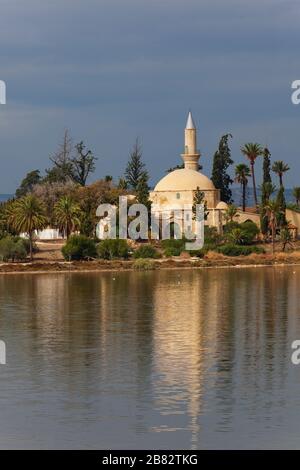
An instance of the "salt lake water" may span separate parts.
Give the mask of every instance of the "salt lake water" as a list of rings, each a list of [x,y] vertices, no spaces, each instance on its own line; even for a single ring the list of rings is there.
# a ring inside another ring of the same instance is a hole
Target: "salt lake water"
[[[0,275],[0,338],[7,343],[7,365],[0,365],[0,448],[50,448],[93,449],[138,448],[156,449],[173,448],[204,449],[227,448],[300,448],[300,368],[291,364],[291,342],[300,337],[299,297],[300,267],[269,267],[265,268],[181,270],[143,272]]]

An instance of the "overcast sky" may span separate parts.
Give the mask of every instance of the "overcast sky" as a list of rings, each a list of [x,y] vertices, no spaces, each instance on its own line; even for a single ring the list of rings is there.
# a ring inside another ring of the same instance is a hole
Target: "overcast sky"
[[[243,160],[239,148],[244,142],[255,141],[270,147],[273,159],[284,159],[292,168],[285,180],[288,186],[300,184],[300,107],[291,103],[291,81],[300,78],[299,39],[300,1],[273,0],[139,0],[0,0],[0,79],[7,83],[7,105],[0,105],[1,172],[0,179],[0,193],[12,193],[26,172],[38,168],[43,170],[49,166],[49,157],[55,150],[62,137],[65,128],[69,128],[75,142],[83,140],[99,158],[95,178],[110,174],[117,178],[124,170],[130,149],[137,135],[142,139],[145,160],[154,184],[164,174],[166,169],[181,162],[180,156],[183,146],[183,130],[188,109],[192,109],[198,130],[198,145],[202,153],[203,172],[210,176],[212,157],[221,135],[228,132],[233,133],[232,152],[236,164]],[[260,165],[258,161],[257,172],[260,181]]]

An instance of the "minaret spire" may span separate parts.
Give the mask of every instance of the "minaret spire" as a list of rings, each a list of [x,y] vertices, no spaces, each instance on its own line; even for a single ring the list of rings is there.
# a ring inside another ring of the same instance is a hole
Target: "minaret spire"
[[[195,126],[191,111],[189,111],[186,125],[186,129],[196,129],[196,126]]]
[[[191,111],[189,111],[185,130],[185,146],[184,153],[181,155],[184,161],[184,167],[187,169],[191,169],[197,171],[199,170],[199,166],[198,161],[200,157],[200,153],[197,149],[197,130],[193,118]]]

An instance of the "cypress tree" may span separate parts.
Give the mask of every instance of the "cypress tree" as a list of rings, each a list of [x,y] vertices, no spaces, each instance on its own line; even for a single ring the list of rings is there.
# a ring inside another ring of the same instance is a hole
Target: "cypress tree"
[[[284,191],[284,187],[282,185],[277,193],[276,202],[278,206],[277,225],[280,229],[286,226],[287,224],[286,215],[286,203]]]
[[[231,178],[227,173],[228,167],[233,164],[233,160],[231,158],[231,152],[228,143],[229,137],[233,138],[231,134],[226,134],[221,137],[219,144],[218,150],[214,153],[213,163],[212,176],[211,178],[216,188],[220,190],[220,194],[221,200],[229,204],[232,202],[232,192],[229,186],[234,182]]]
[[[268,148],[266,147],[263,152],[263,183],[272,182],[271,175],[271,160],[270,158],[271,154]]]
[[[128,186],[129,187],[136,191],[141,179],[149,178],[147,172],[145,168],[145,164],[142,161],[142,149],[138,139],[137,138],[132,150],[125,172],[125,179]]]
[[[137,192],[137,203],[145,205],[149,210],[151,206],[151,204],[149,200],[149,191],[148,180],[148,176],[147,174],[143,174],[139,180],[137,187],[136,194]]]
[[[261,208],[260,215],[261,227],[261,231],[265,236],[269,230],[269,222],[266,207],[268,203],[270,196],[270,190],[272,185],[271,172],[271,160],[270,158],[271,154],[268,148],[265,146],[263,153],[263,183],[261,189]]]

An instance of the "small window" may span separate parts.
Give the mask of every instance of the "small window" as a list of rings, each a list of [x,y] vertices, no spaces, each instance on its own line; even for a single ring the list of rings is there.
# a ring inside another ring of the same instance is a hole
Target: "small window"
[[[188,212],[186,215],[186,221],[189,221],[190,219],[190,215]]]
[[[180,199],[180,193],[176,193],[176,198],[179,199]]]

